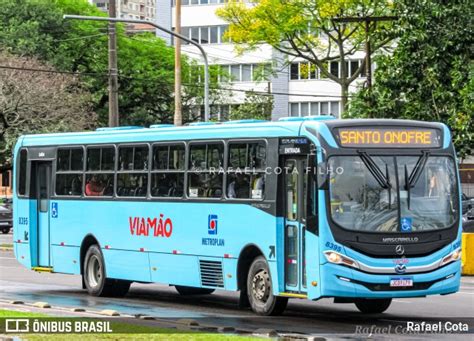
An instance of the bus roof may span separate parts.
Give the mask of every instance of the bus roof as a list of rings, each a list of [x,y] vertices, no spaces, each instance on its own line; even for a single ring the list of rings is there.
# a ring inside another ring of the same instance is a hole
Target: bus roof
[[[328,139],[329,128],[335,126],[347,126],[364,124],[369,125],[379,125],[428,126],[443,129],[441,124],[416,121],[385,119],[335,119],[331,116],[326,117],[312,116],[297,118],[285,118],[279,121],[240,120],[236,122],[192,124],[179,127],[167,124],[153,125],[148,128],[133,126],[129,126],[110,128],[99,128],[94,131],[24,135],[20,146],[34,146],[113,143],[169,141],[218,139],[233,138],[243,138],[301,136],[302,126],[311,127],[323,136]]]

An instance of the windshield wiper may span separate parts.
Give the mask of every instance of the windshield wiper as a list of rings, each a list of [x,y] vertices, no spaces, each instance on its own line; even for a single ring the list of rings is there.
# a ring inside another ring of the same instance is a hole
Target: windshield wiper
[[[429,151],[422,151],[422,154],[417,161],[409,176],[407,167],[406,163],[404,167],[405,179],[405,189],[407,192],[407,207],[410,211],[410,202],[411,194],[410,196],[411,188],[415,187],[415,186],[419,179],[429,157],[430,153]]]
[[[388,165],[386,163],[385,175],[382,171],[372,158],[367,152],[363,151],[358,151],[360,157],[364,163],[367,168],[374,177],[381,187],[385,189],[389,189],[389,193],[391,192],[390,190],[392,187],[390,182],[388,169]]]

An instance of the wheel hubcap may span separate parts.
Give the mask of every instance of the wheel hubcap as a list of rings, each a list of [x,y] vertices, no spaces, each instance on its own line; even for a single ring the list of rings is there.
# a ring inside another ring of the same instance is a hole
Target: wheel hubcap
[[[270,294],[271,285],[270,284],[270,280],[268,274],[265,270],[261,270],[255,274],[252,280],[252,293],[255,298],[259,301],[263,302],[264,303],[266,302]]]
[[[96,255],[92,255],[89,259],[88,261],[88,265],[87,269],[88,273],[88,280],[90,287],[94,287],[98,286],[101,281],[102,277],[101,266],[98,258]]]

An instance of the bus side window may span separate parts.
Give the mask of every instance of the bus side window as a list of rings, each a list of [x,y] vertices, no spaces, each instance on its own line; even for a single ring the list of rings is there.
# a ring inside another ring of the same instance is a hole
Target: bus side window
[[[195,144],[190,146],[190,152],[188,178],[188,196],[192,198],[221,198],[223,194],[223,159],[224,145],[221,143],[211,143],[207,144]]]
[[[146,197],[148,186],[148,146],[119,146],[119,169],[117,173],[117,196],[130,197]]]
[[[153,161],[151,177],[151,197],[182,197],[184,190],[184,172],[185,148],[183,144],[179,144],[175,145],[157,145],[153,146]]]
[[[80,196],[82,193],[83,171],[83,148],[61,148],[57,150],[56,167],[56,178],[55,189],[56,195],[67,196]]]
[[[91,147],[87,148],[86,176],[84,190],[84,194],[87,196],[113,196],[114,182],[115,154],[115,148],[110,146],[106,147]]]
[[[230,199],[247,199],[260,200],[264,198],[265,180],[266,150],[266,145],[264,141],[260,142],[244,143],[239,142],[229,143],[228,166],[227,171],[226,196]]]
[[[25,149],[21,149],[19,155],[19,162],[18,167],[19,165],[18,180],[17,189],[18,195],[22,196],[26,195],[27,164],[27,150]]]

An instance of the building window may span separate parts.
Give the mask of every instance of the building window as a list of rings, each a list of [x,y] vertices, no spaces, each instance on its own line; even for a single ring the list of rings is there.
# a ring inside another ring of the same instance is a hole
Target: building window
[[[256,82],[263,81],[267,80],[267,76],[271,73],[271,68],[270,64],[232,64],[230,65],[220,65],[221,71],[219,78],[219,82],[224,82],[229,80],[233,82]]]
[[[290,103],[290,116],[295,117],[301,117],[310,115],[314,116],[321,115],[332,115],[339,118],[340,110],[340,102],[336,101],[323,101],[321,102],[300,102]]]
[[[202,44],[216,44],[229,42],[223,36],[228,27],[227,24],[223,26],[215,26],[185,27],[181,27],[181,34],[186,37],[187,37],[196,42]],[[186,44],[188,43],[183,41],[182,44]]]
[[[290,65],[290,80],[298,80],[319,79],[323,79],[325,78],[324,74],[320,71],[316,65],[306,62],[295,62]],[[356,72],[361,63],[364,63],[364,60],[351,60],[345,62],[346,68],[346,73],[351,76]],[[339,78],[341,74],[340,69],[340,63],[337,61],[333,61],[329,63],[329,67],[328,71],[335,76]],[[363,69],[359,77],[360,78],[365,77],[365,72]]]
[[[331,62],[330,63],[330,70],[329,70],[332,75],[339,78],[339,62],[333,62],[335,61]]]
[[[182,0],[181,3],[182,6],[195,5],[199,5],[218,4],[222,4],[227,2],[227,0]],[[174,0],[171,1],[173,7],[175,7],[176,3],[176,1]]]

